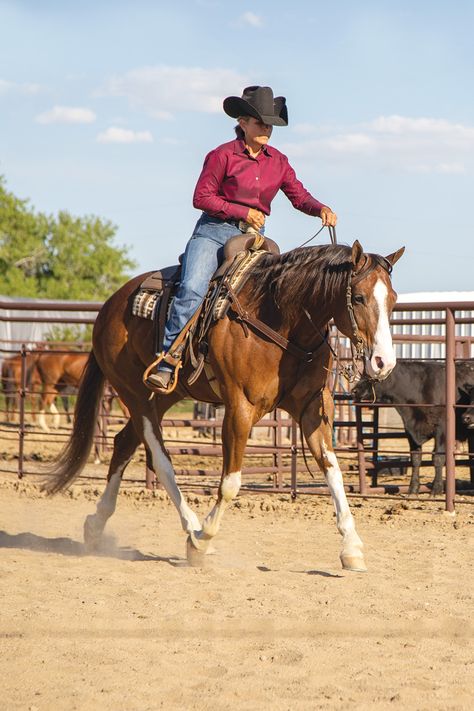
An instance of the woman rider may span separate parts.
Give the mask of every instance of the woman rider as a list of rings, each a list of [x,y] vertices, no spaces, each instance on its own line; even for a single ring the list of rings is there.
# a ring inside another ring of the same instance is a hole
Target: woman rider
[[[280,188],[295,208],[309,215],[320,217],[324,225],[336,226],[337,217],[335,213],[312,196],[297,178],[286,156],[268,144],[274,126],[288,126],[288,116],[285,97],[274,97],[271,87],[251,86],[244,89],[242,97],[227,97],[223,103],[224,112],[239,122],[236,130],[237,138],[216,148],[208,154],[194,192],[193,206],[203,211],[188,242],[183,259],[181,281],[171,306],[165,329],[163,350],[168,353],[178,335],[203,301],[211,278],[217,268],[222,247],[229,238],[250,226],[263,234],[265,219],[270,213],[270,204]],[[149,374],[146,382],[155,390],[165,393],[172,382],[174,366],[161,359],[156,371]]]

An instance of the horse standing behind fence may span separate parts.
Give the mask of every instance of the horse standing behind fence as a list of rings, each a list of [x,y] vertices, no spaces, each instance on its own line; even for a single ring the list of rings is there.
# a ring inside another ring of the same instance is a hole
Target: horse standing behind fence
[[[53,426],[58,429],[60,422],[60,415],[55,403],[56,397],[68,387],[78,388],[88,360],[88,353],[77,352],[64,354],[60,353],[41,353],[37,359],[36,366],[41,385],[38,423],[45,432],[49,431],[45,416],[48,409],[53,416]]]
[[[99,543],[105,524],[115,509],[122,474],[141,441],[146,448],[147,466],[154,471],[178,510],[183,529],[188,533],[187,554],[192,563],[209,551],[227,506],[239,492],[244,451],[252,425],[279,405],[300,423],[308,445],[326,478],[332,496],[342,540],[341,563],[346,570],[366,570],[362,546],[344,491],[342,475],[332,444],[333,402],[325,381],[332,358],[326,342],[328,322],[333,318],[337,327],[358,347],[370,377],[383,380],[396,365],[388,319],[397,298],[390,281],[390,270],[403,252],[403,248],[385,258],[365,253],[357,240],[352,247],[333,245],[297,249],[282,255],[267,255],[258,263],[239,297],[240,307],[234,305],[226,318],[215,322],[208,335],[208,367],[191,387],[186,383],[192,366],[188,361],[181,372],[180,384],[172,394],[151,396],[142,381],[143,369],[154,358],[151,322],[131,316],[131,303],[144,275],[129,281],[105,303],[95,323],[91,353],[77,399],[73,434],[50,476],[49,489],[53,494],[69,485],[85,465],[92,442],[97,410],[106,377],[129,409],[132,418],[115,438],[107,485],[94,514],[86,517],[84,532],[86,545],[94,549]],[[174,470],[163,443],[161,424],[164,413],[184,396],[225,405],[225,414],[222,426],[223,464],[217,502],[201,524],[176,485]],[[249,319],[271,328],[281,338],[279,343],[251,324]],[[209,385],[211,370],[215,387]]]
[[[5,403],[6,421],[12,423],[15,419],[15,413],[19,408],[19,393],[24,386],[31,396],[32,409],[31,414],[33,421],[35,420],[35,405],[36,395],[41,385],[39,375],[36,368],[37,354],[28,353],[24,356],[25,360],[25,382],[22,384],[22,364],[23,356],[19,354],[10,357],[3,360],[2,364],[1,375],[2,388],[4,395]]]

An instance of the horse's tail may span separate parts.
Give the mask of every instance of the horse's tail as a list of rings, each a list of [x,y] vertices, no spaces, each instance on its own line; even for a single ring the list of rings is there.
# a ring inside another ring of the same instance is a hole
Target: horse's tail
[[[86,464],[93,441],[100,401],[104,385],[105,378],[92,351],[89,356],[80,384],[75,408],[73,429],[71,437],[51,469],[46,472],[47,479],[43,488],[50,494],[55,494],[67,487],[80,473]]]

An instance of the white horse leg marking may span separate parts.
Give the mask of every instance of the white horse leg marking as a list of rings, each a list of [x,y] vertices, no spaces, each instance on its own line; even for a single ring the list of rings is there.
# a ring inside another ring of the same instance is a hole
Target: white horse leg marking
[[[50,412],[53,416],[53,426],[55,429],[59,429],[60,423],[60,415],[59,411],[54,402],[52,402],[50,406]]]
[[[213,537],[218,533],[223,515],[230,502],[237,496],[241,486],[241,471],[229,473],[223,480],[221,486],[221,490],[222,498],[215,505],[203,522],[203,527],[202,538],[209,539]]]
[[[367,371],[370,377],[382,379],[388,376],[393,369],[396,363],[396,358],[390,330],[388,311],[387,307],[388,293],[386,284],[379,278],[374,287],[374,295],[378,308],[378,319],[377,326],[374,338],[374,344],[371,357],[367,362]]]
[[[96,513],[87,516],[84,525],[84,538],[86,546],[91,549],[97,547],[106,524],[115,511],[117,498],[121,482],[122,474],[131,459],[131,457],[124,462],[113,472],[108,481],[105,490],[96,507]]]
[[[335,454],[323,443],[323,453],[329,465],[326,472],[326,479],[329,487],[336,513],[337,527],[343,538],[342,550],[340,556],[343,567],[354,570],[366,570],[363,554],[363,544],[356,531],[354,519],[350,510],[344,488],[342,473],[337,459]]]
[[[160,481],[179,513],[183,530],[189,533],[196,531],[201,531],[201,526],[197,516],[184,499],[180,490],[176,483],[174,470],[170,461],[164,452],[159,441],[154,433],[151,422],[144,415],[143,422],[144,436],[152,457],[153,465],[154,470]]]
[[[38,414],[38,424],[41,429],[45,432],[50,432],[49,426],[47,425],[45,415],[45,410],[41,409]]]

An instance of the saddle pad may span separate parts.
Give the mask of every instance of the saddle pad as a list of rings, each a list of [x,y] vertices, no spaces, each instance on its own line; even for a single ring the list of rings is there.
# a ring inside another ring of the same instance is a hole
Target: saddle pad
[[[238,294],[244,284],[252,269],[257,262],[264,254],[268,254],[268,250],[258,250],[245,253],[236,270],[227,277],[228,282],[235,293]],[[223,318],[226,314],[229,304],[226,291],[224,290],[217,299],[214,306],[213,315],[215,320]]]
[[[133,299],[132,308],[132,314],[139,317],[153,320],[155,316],[157,305],[159,302],[161,296],[161,292],[151,292],[140,288]]]
[[[152,273],[149,273],[141,283],[139,288],[133,299],[132,306],[132,315],[152,320],[158,315],[157,310],[164,290],[174,287],[179,280],[181,267],[177,264]]]

